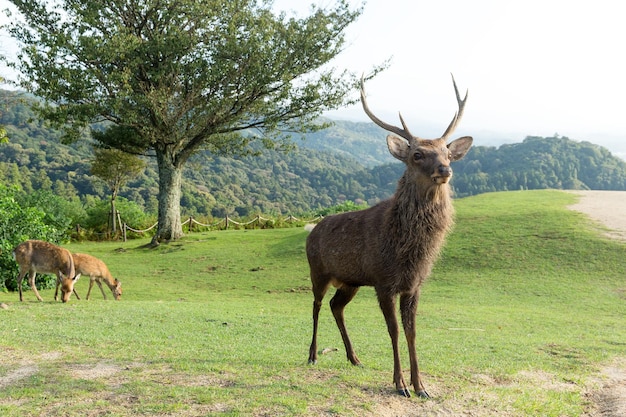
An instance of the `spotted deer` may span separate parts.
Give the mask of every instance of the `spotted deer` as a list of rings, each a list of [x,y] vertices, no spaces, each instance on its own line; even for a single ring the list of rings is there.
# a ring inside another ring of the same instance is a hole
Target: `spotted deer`
[[[20,301],[23,301],[22,284],[23,279],[28,272],[28,282],[38,300],[43,301],[37,289],[35,282],[36,273],[51,274],[55,274],[57,277],[56,289],[54,299],[58,300],[59,287],[61,287],[62,301],[68,302],[73,291],[78,300],[80,298],[74,289],[74,282],[75,268],[72,256],[69,250],[63,248],[48,242],[37,240],[28,240],[17,245],[13,251],[13,256],[19,267],[19,274],[17,280]]]
[[[79,279],[82,274],[90,277],[90,281],[86,299],[89,300],[91,291],[95,282],[100,289],[105,300],[107,298],[102,286],[102,281],[104,281],[113,293],[115,300],[120,300],[122,293],[121,282],[113,277],[105,263],[99,259],[90,255],[81,253],[72,253],[76,272],[75,281]]]
[[[416,351],[416,315],[421,285],[429,275],[453,222],[453,209],[449,182],[452,176],[451,163],[465,156],[472,144],[472,138],[467,136],[446,143],[462,117],[468,94],[462,100],[453,77],[458,109],[442,136],[436,139],[423,139],[412,135],[400,114],[401,128],[385,123],[375,116],[368,107],[362,78],[360,94],[364,111],[375,124],[392,133],[386,137],[390,153],[405,164],[406,168],[393,197],[365,210],[328,216],[314,227],[307,239],[306,249],[314,298],[313,307],[313,332],[308,361],[312,364],[317,361],[317,341],[318,319],[323,299],[331,284],[337,289],[330,302],[330,307],[343,340],[348,360],[355,365],[361,364],[351,343],[344,321],[344,309],[362,286],[373,286],[388,329],[392,344],[394,364],[393,380],[397,391],[403,396],[410,397],[410,391],[403,378],[398,345],[399,327],[396,315],[396,297],[400,298],[400,312],[410,358],[410,382],[419,397],[429,398],[420,376]]]

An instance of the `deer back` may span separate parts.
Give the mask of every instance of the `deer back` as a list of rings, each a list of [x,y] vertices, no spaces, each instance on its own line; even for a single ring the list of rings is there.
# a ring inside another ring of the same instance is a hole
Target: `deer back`
[[[73,278],[75,274],[75,270],[73,260],[71,254],[68,250],[48,242],[37,240],[28,240],[18,245],[14,250],[14,257],[19,266],[21,272],[27,271],[51,274],[61,274],[66,278]]]

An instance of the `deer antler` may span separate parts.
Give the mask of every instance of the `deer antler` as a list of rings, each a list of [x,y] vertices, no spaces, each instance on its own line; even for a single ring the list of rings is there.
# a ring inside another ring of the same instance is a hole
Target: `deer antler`
[[[362,105],[365,112],[368,116],[375,124],[388,131],[396,134],[405,139],[409,140],[409,141],[413,140],[413,137],[409,131],[400,113],[399,112],[399,117],[403,127],[403,129],[386,123],[381,120],[374,115],[369,108],[366,101],[364,86],[364,78],[362,75],[361,81],[361,85],[360,92]]]
[[[446,139],[455,129],[459,121],[461,120],[468,95],[468,90],[466,90],[465,98],[462,101],[453,75],[451,73],[456,96],[459,109],[455,114],[452,120],[446,130],[442,136],[443,139]]]

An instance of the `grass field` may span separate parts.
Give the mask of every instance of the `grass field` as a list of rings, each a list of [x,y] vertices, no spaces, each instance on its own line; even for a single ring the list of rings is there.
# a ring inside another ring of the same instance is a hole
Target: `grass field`
[[[578,197],[559,191],[525,191],[481,195],[456,201],[457,223],[440,260],[423,289],[418,315],[418,354],[425,384],[433,400],[405,399],[396,395],[392,382],[392,358],[389,337],[373,291],[364,287],[346,310],[346,322],[363,367],[353,367],[347,362],[341,340],[326,302],[320,317],[319,346],[327,351],[314,367],[307,364],[312,302],[305,251],[306,232],[301,229],[196,232],[177,242],[149,250],[143,247],[149,240],[66,245],[71,251],[89,253],[104,260],[123,285],[122,301],[104,300],[96,287],[88,301],[53,302],[53,289],[40,292],[46,302],[37,302],[32,292],[25,292],[25,302],[19,303],[17,293],[0,294],[8,309],[0,311],[0,416],[207,416],[336,415],[340,416],[461,415],[484,416],[582,416],[590,409],[589,396],[601,367],[626,356],[626,244],[601,237],[584,216],[565,208]],[[75,285],[80,296],[86,295],[88,279],[83,278]],[[401,342],[404,368],[409,368],[405,344]]]

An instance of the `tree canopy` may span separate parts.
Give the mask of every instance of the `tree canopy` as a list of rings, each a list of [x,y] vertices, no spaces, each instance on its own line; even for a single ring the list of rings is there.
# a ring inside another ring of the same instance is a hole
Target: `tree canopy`
[[[182,235],[180,216],[181,176],[183,166],[194,153],[205,149],[217,155],[245,154],[254,141],[270,148],[285,145],[283,131],[308,132],[322,127],[314,122],[322,112],[353,102],[350,93],[357,85],[356,74],[332,67],[329,63],[343,49],[345,29],[362,13],[362,8],[352,10],[345,0],[338,0],[333,7],[312,6],[310,15],[303,18],[289,17],[284,13],[274,13],[270,0],[58,0],[10,0],[20,12],[21,19],[13,19],[8,31],[22,46],[13,66],[20,72],[19,85],[43,99],[36,107],[38,114],[64,130],[64,141],[75,141],[84,130],[97,122],[106,122],[104,133],[97,138],[102,146],[156,156],[159,179],[158,239],[176,239]],[[381,67],[371,70],[374,75]]]

